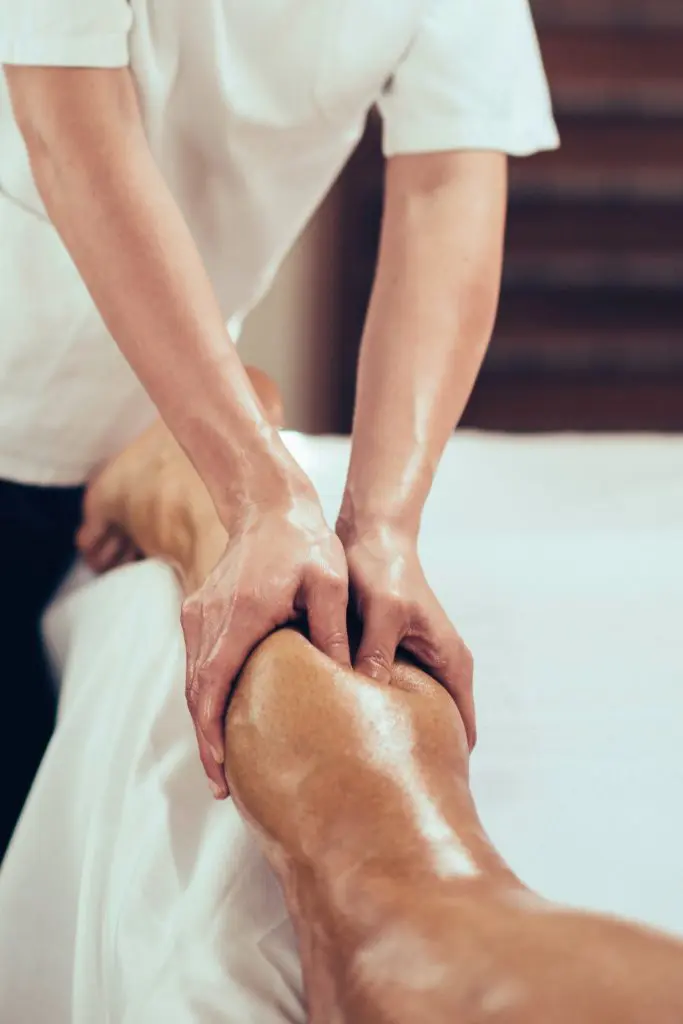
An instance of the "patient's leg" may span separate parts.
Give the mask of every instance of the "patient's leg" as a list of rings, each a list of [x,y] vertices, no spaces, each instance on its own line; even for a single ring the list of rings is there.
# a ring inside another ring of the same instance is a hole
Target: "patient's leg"
[[[316,1024],[465,1024],[488,1020],[508,1024],[672,1024],[683,1021],[683,946],[663,936],[611,920],[555,908],[527,891],[496,853],[481,828],[468,786],[467,745],[456,706],[439,686],[417,669],[397,664],[391,687],[383,687],[335,666],[295,632],[285,630],[267,640],[248,661],[227,716],[228,775],[232,793],[243,815],[252,823],[281,882],[299,937],[312,1021]]]
[[[268,638],[248,660],[227,715],[228,780],[240,810],[253,825],[284,890],[299,938],[313,1024],[470,1024],[483,1021],[512,1024],[683,1024],[683,954],[681,945],[662,936],[602,918],[556,909],[529,893],[504,864],[481,829],[469,789],[467,752],[463,728],[455,704],[441,687],[413,667],[396,665],[391,686],[383,687],[337,667],[291,629]],[[211,571],[227,539],[200,480],[166,430],[159,425],[106,470],[101,482],[113,518],[142,551],[170,559],[189,589]]]

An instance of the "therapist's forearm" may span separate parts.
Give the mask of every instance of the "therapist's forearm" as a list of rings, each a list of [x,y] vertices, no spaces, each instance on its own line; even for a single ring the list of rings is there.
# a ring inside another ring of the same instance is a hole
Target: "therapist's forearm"
[[[388,166],[385,208],[378,269],[361,348],[351,464],[339,522],[340,534],[362,533],[387,523],[413,537],[417,536],[422,511],[448,438],[461,416],[478,373],[492,330],[499,294],[506,202],[506,160],[500,153],[467,153],[395,158]]]
[[[6,70],[19,122],[23,130],[36,182],[51,219],[69,251],[108,328],[206,484],[218,509],[234,509],[237,499],[251,504],[280,496],[286,501],[292,488],[307,485],[260,407],[233,345],[229,342],[221,310],[191,234],[149,151],[129,71],[17,68]]]

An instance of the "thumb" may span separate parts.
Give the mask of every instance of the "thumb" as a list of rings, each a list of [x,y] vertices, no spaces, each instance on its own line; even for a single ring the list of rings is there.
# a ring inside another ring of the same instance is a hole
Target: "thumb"
[[[390,680],[397,648],[401,639],[402,631],[401,624],[397,616],[386,613],[375,604],[369,606],[367,614],[363,616],[362,636],[354,667],[361,674],[380,683],[388,684]]]
[[[106,516],[98,513],[93,502],[89,504],[86,498],[83,511],[83,519],[77,532],[75,540],[77,548],[84,555],[96,548],[105,540],[110,528],[110,523]]]
[[[351,663],[347,625],[348,583],[344,578],[332,577],[307,580],[303,589],[303,598],[306,610],[310,641],[318,649],[340,665],[350,667]]]

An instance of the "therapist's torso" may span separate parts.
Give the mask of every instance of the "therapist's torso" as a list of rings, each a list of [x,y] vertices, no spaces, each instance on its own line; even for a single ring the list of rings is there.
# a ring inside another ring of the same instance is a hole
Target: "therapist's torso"
[[[93,0],[94,7],[119,20],[120,39],[127,41],[125,59],[104,55],[103,66],[129,61],[136,81],[149,145],[192,231],[227,320],[243,317],[265,291],[285,254],[330,186],[362,133],[366,113],[411,48],[429,11],[461,6],[465,29],[472,20],[473,0],[297,0],[195,0],[110,0]],[[0,476],[35,483],[79,483],[101,461],[138,433],[154,414],[153,407],[109,336],[38,196],[3,81],[0,85]],[[534,46],[532,120],[542,118],[544,79]],[[553,145],[550,113],[530,147]],[[0,57],[3,61],[2,14],[5,0],[0,0]],[[54,7],[58,18],[60,3],[72,7],[77,0],[58,0]],[[527,0],[509,0],[521,11]],[[48,0],[37,0],[37,9],[49,8]]]

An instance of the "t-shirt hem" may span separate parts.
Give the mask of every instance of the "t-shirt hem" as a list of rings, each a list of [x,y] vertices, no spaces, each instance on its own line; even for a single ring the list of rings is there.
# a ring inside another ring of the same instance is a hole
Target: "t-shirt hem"
[[[458,123],[452,126],[444,126],[443,122],[430,124],[428,119],[414,122],[409,126],[404,123],[398,130],[385,125],[383,141],[383,149],[385,157],[432,152],[479,150],[503,152],[510,156],[521,157],[530,156],[539,152],[555,150],[560,146],[560,137],[551,117],[547,123],[521,130],[504,122],[497,122],[477,120],[471,124]]]
[[[0,453],[0,479],[26,485],[64,487],[79,486],[85,483],[89,475],[88,468],[82,463],[78,465],[48,465],[8,454]]]
[[[128,36],[117,33],[76,38],[4,37],[0,34],[0,65],[8,65],[119,68],[129,66]]]

